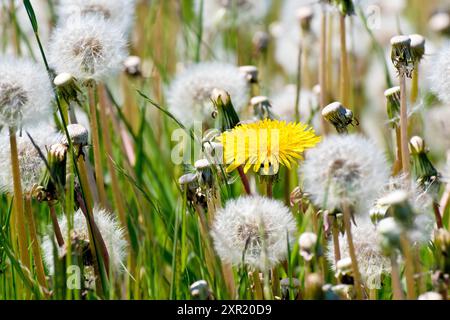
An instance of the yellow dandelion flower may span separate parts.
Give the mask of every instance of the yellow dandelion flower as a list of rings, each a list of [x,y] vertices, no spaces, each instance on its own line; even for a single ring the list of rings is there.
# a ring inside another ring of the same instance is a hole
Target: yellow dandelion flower
[[[247,124],[238,125],[230,131],[225,132],[217,138],[223,144],[223,152],[224,162],[228,165],[227,172],[231,171],[244,164],[244,172],[248,171],[252,165],[256,173],[263,165],[263,173],[268,175],[270,166],[274,174],[278,172],[280,164],[290,168],[298,159],[302,159],[302,154],[304,150],[313,147],[322,139],[315,134],[314,130],[305,124],[275,120],[266,119],[264,120]]]

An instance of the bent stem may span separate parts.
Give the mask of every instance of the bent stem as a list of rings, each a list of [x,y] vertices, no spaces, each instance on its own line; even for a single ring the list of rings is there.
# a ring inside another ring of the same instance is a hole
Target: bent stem
[[[29,255],[28,248],[27,234],[25,226],[25,219],[23,203],[23,197],[21,181],[19,158],[18,153],[16,133],[14,129],[10,127],[9,131],[10,141],[10,151],[12,171],[13,178],[14,200],[14,210],[15,216],[13,220],[16,224],[11,229],[15,228],[16,233],[18,238],[20,258],[23,265],[29,269],[30,269],[30,259]]]
[[[242,166],[239,166],[237,169],[243,185],[246,193],[248,194],[246,195],[251,195],[251,192],[249,182],[247,177],[243,170]]]
[[[101,158],[100,140],[99,136],[97,115],[96,104],[95,92],[96,84],[92,82],[88,87],[89,104],[90,118],[91,129],[93,148],[94,159],[95,173],[96,183],[99,195],[100,202],[103,207],[107,207],[106,193],[104,183],[104,175],[102,167]]]
[[[347,204],[343,206],[344,223],[347,239],[352,266],[354,279],[354,283],[357,299],[361,300],[363,298],[361,277],[359,270],[358,265],[356,254],[353,242],[353,239],[351,229],[351,214],[350,209]]]
[[[50,215],[52,222],[53,227],[56,239],[59,247],[61,247],[64,245],[64,241],[63,237],[58,221],[56,213],[54,206],[51,202],[48,202],[49,212],[50,210]]]

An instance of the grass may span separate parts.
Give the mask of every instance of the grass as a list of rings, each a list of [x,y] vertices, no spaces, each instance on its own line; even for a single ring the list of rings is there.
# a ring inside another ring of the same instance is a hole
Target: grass
[[[176,74],[177,63],[181,61],[202,61],[216,58],[216,49],[204,29],[204,15],[195,15],[194,4],[203,7],[205,1],[161,1],[138,1],[130,53],[141,57],[144,76],[133,77],[123,72],[100,86],[100,104],[96,102],[96,93],[83,89],[84,98],[80,106],[85,111],[91,110],[91,124],[98,112],[99,127],[97,132],[100,138],[87,148],[86,163],[96,166],[97,181],[102,186],[86,185],[87,179],[80,179],[84,170],[71,142],[68,149],[67,161],[70,175],[63,187],[55,176],[49,178],[63,191],[54,206],[58,216],[66,215],[71,222],[78,203],[89,203],[91,190],[105,188],[103,206],[120,215],[128,243],[124,272],[113,277],[104,258],[99,237],[88,218],[91,250],[95,263],[96,289],[70,288],[66,285],[73,275],[65,272],[67,265],[80,264],[80,258],[69,245],[65,261],[55,259],[55,275],[51,276],[45,265],[46,282],[42,280],[34,262],[32,245],[28,246],[29,261],[21,261],[25,255],[19,253],[11,221],[14,195],[0,194],[0,300],[43,299],[191,299],[190,285],[201,279],[206,280],[215,299],[255,299],[265,293],[265,297],[273,295],[264,286],[271,286],[267,273],[261,283],[263,292],[252,290],[253,278],[260,276],[244,265],[236,266],[229,270],[216,253],[205,223],[211,212],[203,212],[189,201],[187,192],[178,183],[178,178],[186,173],[196,171],[192,165],[179,165],[172,163],[172,155],[176,142],[172,140],[172,133],[179,128],[185,131],[187,141],[198,148],[202,137],[192,129],[186,127],[168,111],[165,90]],[[289,300],[301,297],[324,298],[310,294],[307,287],[308,273],[320,274],[323,283],[338,284],[333,271],[320,253],[327,249],[323,233],[324,215],[315,216],[318,211],[309,201],[304,200],[291,208],[298,226],[298,234],[318,228],[319,241],[315,247],[316,257],[308,263],[300,255],[297,240],[288,250],[287,260],[274,268],[279,278],[287,278],[292,289],[294,277],[300,281],[299,297],[290,289]],[[30,21],[18,20],[16,10],[7,10],[8,6],[2,2],[2,9],[11,13],[1,27],[0,53],[10,45],[16,46],[18,52],[46,65],[51,80],[55,77],[47,63],[45,44],[42,44],[40,26],[57,20],[51,0],[43,6],[50,14],[49,21],[38,21],[33,8],[34,2],[25,0],[23,4]],[[265,53],[254,53],[251,43],[251,34],[237,24],[238,11],[233,10],[231,28],[222,32],[223,48],[235,53],[238,65],[256,64],[263,78],[259,90],[267,95],[276,93],[275,84],[272,89],[271,77],[277,75],[282,82],[302,84],[300,73],[291,77],[284,72],[274,59],[274,43],[270,44]],[[223,206],[228,200],[246,193],[236,171],[225,178],[224,167],[213,172],[214,186],[220,196],[218,206]],[[436,247],[431,244],[420,247],[421,269],[424,273],[421,293],[435,289],[431,276],[431,272],[442,269],[441,257]],[[295,171],[283,168],[273,186],[273,197],[282,201],[288,200],[297,179]],[[48,228],[51,222],[47,204],[33,200],[27,209],[32,211],[39,239],[53,231]],[[361,9],[357,7],[357,13],[368,33],[373,47],[369,53],[381,61],[387,88],[392,86],[388,65],[384,59],[383,48],[376,40]],[[68,137],[65,103],[55,90],[55,125]],[[393,299],[390,274],[382,278],[382,286],[376,293],[378,299]],[[269,30],[269,23],[275,21],[278,4],[274,5],[263,26],[264,30]],[[29,225],[19,232],[28,244],[34,237]],[[265,195],[265,183],[256,178],[255,183],[257,192]],[[417,4],[405,12],[406,16],[416,14],[421,8]],[[389,125],[379,127],[382,136],[389,136]],[[340,96],[337,87],[328,89],[331,96]],[[237,292],[230,292],[229,276]],[[175,50],[181,40],[186,50]],[[404,264],[400,264],[400,276],[404,279]],[[34,35],[28,35],[29,26],[21,23],[31,24]],[[345,88],[360,94],[355,88]],[[191,155],[193,165],[196,155]],[[287,176],[291,183],[284,183]],[[301,98],[297,95],[293,104]],[[443,223],[449,229],[448,220]]]

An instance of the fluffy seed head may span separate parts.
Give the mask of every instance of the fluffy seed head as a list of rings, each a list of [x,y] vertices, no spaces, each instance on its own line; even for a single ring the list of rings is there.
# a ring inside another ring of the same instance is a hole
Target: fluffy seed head
[[[289,209],[283,205],[280,201],[270,199],[259,196],[250,196],[228,201],[225,207],[218,211],[212,228],[212,235],[216,251],[223,261],[237,265],[243,262],[249,266],[263,270],[274,266],[287,256],[287,248],[288,240],[291,244],[295,241],[296,227],[296,223]],[[244,260],[242,260],[245,253]]]
[[[97,208],[95,208],[93,213],[95,221],[105,243],[109,255],[110,263],[110,267],[114,272],[119,273],[125,269],[123,265],[126,255],[126,251],[127,243],[125,239],[124,232],[119,223],[113,215],[105,210]],[[79,210],[73,215],[73,228],[72,232],[80,239],[85,241],[89,241],[89,237],[88,228],[84,214]],[[49,235],[44,237],[42,244],[43,254],[44,261],[49,270],[50,274],[54,274],[53,243]],[[62,215],[58,220],[63,236],[66,236],[68,231],[68,225],[66,215]],[[59,254],[61,254],[63,249],[59,247]]]
[[[431,89],[435,92],[441,101],[450,106],[450,43],[447,43],[444,47],[440,49],[434,58],[433,63],[431,68],[433,71],[430,75],[430,81],[432,85]]]
[[[232,65],[215,62],[204,62],[191,66],[176,76],[167,92],[167,98],[170,112],[178,119],[188,126],[192,125],[194,121],[211,121],[211,115],[214,110],[213,104],[211,101],[211,93],[215,88],[224,90],[230,94],[231,100],[237,112],[243,109],[247,104],[249,90],[247,80],[239,68]]]
[[[17,136],[18,151],[19,159],[19,165],[21,173],[21,178],[22,188],[25,193],[30,193],[34,185],[38,183],[40,179],[42,171],[45,167],[45,163],[27,135],[24,131],[22,136]],[[10,152],[9,137],[4,130],[0,135],[0,192],[13,193],[13,180],[12,176]],[[38,130],[35,129],[28,132],[45,157],[47,154],[47,149],[54,144],[60,142],[61,136],[56,130],[50,127],[42,127]]]
[[[7,56],[0,56],[0,127],[22,127],[29,129],[41,122],[48,122],[52,115],[51,99],[52,95],[52,88],[46,70],[39,65],[27,59],[16,58]]]
[[[123,33],[118,26],[108,23],[99,16],[89,16],[82,19],[75,19],[69,24],[59,25],[54,31],[50,42],[48,59],[51,67],[55,69],[56,73],[70,73],[77,79],[86,81],[91,79],[96,81],[103,80],[121,69],[122,63],[126,56],[126,43]]]
[[[60,21],[64,21],[68,24],[73,23],[74,20],[78,19],[82,19],[86,17],[100,17],[108,21],[112,25],[118,26],[124,33],[128,33],[133,21],[136,0],[116,0],[112,1],[108,0],[60,0],[57,9],[57,14]]]
[[[353,241],[359,269],[363,280],[367,286],[375,285],[379,284],[380,276],[385,273],[390,273],[390,260],[384,256],[379,246],[379,236],[376,231],[376,228],[369,221],[362,221],[352,228]],[[339,268],[339,262],[343,259],[350,259],[349,249],[346,235],[340,235],[339,240],[341,252],[341,259],[338,263],[337,267],[335,263],[334,250],[332,239],[328,242],[327,258],[333,269],[336,272]]]
[[[378,193],[386,182],[389,175],[385,158],[382,152],[369,140],[359,135],[335,135],[328,137],[317,147],[307,152],[305,161],[302,166],[302,171],[304,175],[304,190],[310,194],[313,201],[317,206],[331,209],[342,209],[343,203],[353,206],[357,212],[368,216],[370,207]]]

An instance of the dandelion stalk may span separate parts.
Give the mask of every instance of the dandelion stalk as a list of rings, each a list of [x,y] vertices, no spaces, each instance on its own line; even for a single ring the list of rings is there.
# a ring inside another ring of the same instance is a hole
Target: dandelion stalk
[[[416,298],[415,286],[414,273],[414,263],[410,245],[405,235],[400,236],[400,241],[403,254],[405,258],[405,270],[407,289],[407,299],[412,300]]]
[[[349,252],[352,264],[353,273],[354,281],[354,285],[357,299],[363,299],[362,286],[361,276],[359,271],[355,248],[354,247],[352,234],[351,229],[351,214],[349,206],[345,204],[343,207],[343,211],[344,225],[346,233],[347,240],[349,248]]]
[[[100,104],[100,119],[102,134],[107,156],[107,162],[109,171],[111,178],[111,182],[114,200],[119,216],[119,218],[124,228],[127,230],[126,211],[121,190],[120,189],[119,182],[114,164],[112,159],[113,153],[112,142],[109,130],[109,124],[106,113],[107,104],[106,99],[106,94],[104,86],[101,83],[98,87],[99,100]],[[129,235],[127,231],[127,237],[129,241]]]
[[[101,157],[100,140],[98,128],[97,112],[96,91],[96,85],[93,81],[88,87],[89,106],[91,130],[93,147],[96,184],[99,195],[99,199],[102,206],[105,207],[107,206],[106,193],[104,183],[104,175],[102,167]]]
[[[319,65],[319,74],[320,96],[320,107],[321,109],[325,107],[327,103],[327,91],[326,80],[327,82],[326,69],[327,64],[326,57],[327,53],[326,49],[327,35],[327,16],[326,9],[322,6],[321,15],[321,27],[320,42]],[[324,136],[328,132],[328,128],[325,119],[321,118],[321,123]]]
[[[332,231],[333,245],[334,251],[335,263],[337,266],[337,262],[341,259],[340,247],[339,240],[339,231],[337,218],[335,215],[332,219]]]
[[[408,137],[408,131],[407,133],[408,127],[407,105],[406,90],[406,75],[402,73],[399,75],[400,77],[401,105],[400,106],[400,138],[401,146],[400,144],[401,151],[402,169],[405,174],[409,176],[410,170],[410,165],[408,145],[409,140]]]
[[[349,104],[349,74],[347,49],[346,38],[346,23],[345,14],[340,13],[339,17],[340,35],[340,95],[343,105],[348,106]]]
[[[252,273],[253,282],[254,290],[254,295],[255,300],[263,300],[263,295],[262,284],[260,279],[260,275],[258,270],[254,270]]]
[[[401,284],[399,267],[397,262],[397,258],[395,254],[391,254],[390,258],[391,260],[391,282],[394,300],[404,300],[404,295],[401,288],[402,288]]]
[[[30,260],[28,251],[28,247],[27,234],[25,226],[25,217],[23,203],[23,195],[22,190],[20,169],[18,152],[17,143],[16,133],[14,129],[10,127],[9,131],[11,160],[13,178],[14,198],[14,208],[15,218],[14,220],[17,225],[13,226],[16,230],[19,244],[19,249],[21,261],[29,270],[30,268]]]
[[[40,249],[39,242],[36,230],[36,225],[32,211],[31,198],[30,196],[27,196],[25,202],[25,214],[29,228],[30,236],[32,243],[31,243],[34,262],[36,270],[38,281],[41,287],[47,288],[47,283],[44,270]]]
[[[50,202],[48,202],[48,205],[51,219],[55,235],[59,247],[65,246],[64,245],[64,240],[59,224],[54,205]]]

